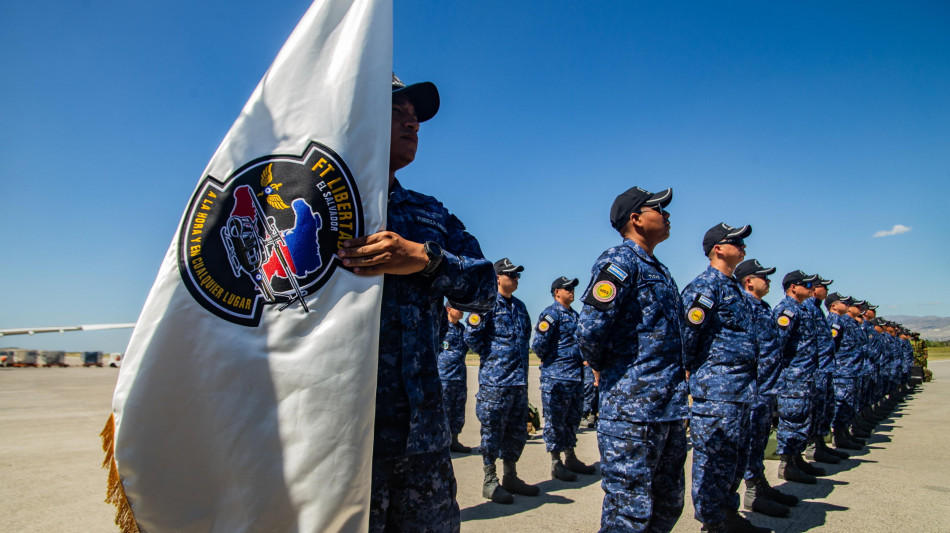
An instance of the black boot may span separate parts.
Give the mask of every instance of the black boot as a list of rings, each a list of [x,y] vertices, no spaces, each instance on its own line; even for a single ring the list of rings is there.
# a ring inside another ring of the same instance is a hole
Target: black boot
[[[847,453],[841,450],[837,450],[830,447],[825,443],[824,439],[819,439],[816,443],[820,449],[827,453],[831,454],[840,459],[846,459],[850,457]]]
[[[847,432],[846,428],[839,427],[833,429],[833,443],[838,449],[855,450],[860,450],[864,447],[851,439]]]
[[[514,501],[513,496],[500,485],[496,473],[496,467],[494,463],[489,465],[484,465],[483,497],[496,503],[505,504],[510,504]]]
[[[537,496],[540,492],[538,487],[533,485],[529,485],[519,478],[517,474],[515,461],[510,461],[504,460],[503,465],[504,473],[501,486],[511,493],[526,496]]]
[[[863,430],[860,426],[855,424],[856,425],[852,425],[850,435],[852,439],[862,444],[870,437],[870,433]]]
[[[828,464],[839,464],[842,460],[835,455],[827,452],[818,445],[818,441],[822,439],[818,439],[807,446],[806,449],[805,455],[808,460],[820,462]]]
[[[571,471],[580,474],[591,475],[596,473],[597,469],[592,465],[587,465],[582,462],[576,457],[574,449],[569,449],[565,451],[564,466]]]
[[[701,531],[711,533],[729,533],[732,531],[729,527],[725,521],[716,523],[708,524],[703,524]]]
[[[755,479],[745,481],[746,487],[743,504],[745,509],[751,511],[774,517],[786,517],[789,513],[789,508],[768,498]]]
[[[796,464],[794,459],[794,455],[789,454],[787,455],[781,455],[781,459],[778,472],[779,478],[787,481],[808,484],[817,484],[817,479],[813,476],[809,475],[801,471]]]
[[[799,502],[799,499],[793,495],[784,493],[770,486],[767,479],[764,476],[756,479],[760,491],[764,494],[771,500],[779,503],[788,507],[796,506]]]
[[[828,474],[824,469],[813,465],[804,460],[801,454],[795,454],[793,457],[799,470],[809,475],[816,476],[824,476]]]
[[[560,452],[551,452],[552,462],[551,473],[552,479],[558,479],[564,481],[572,482],[577,480],[577,475],[566,468],[565,466],[561,461]]]
[[[588,420],[587,424],[587,428],[591,429],[596,427],[597,422],[598,418],[599,418],[597,414],[591,414]]]
[[[458,434],[453,435],[452,441],[450,445],[450,452],[468,454],[473,450],[469,447],[462,445],[458,440]]]

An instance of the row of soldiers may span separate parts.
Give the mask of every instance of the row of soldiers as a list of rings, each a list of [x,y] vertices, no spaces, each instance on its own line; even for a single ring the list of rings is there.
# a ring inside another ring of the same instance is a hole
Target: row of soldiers
[[[551,478],[569,481],[596,471],[575,456],[576,430],[584,415],[599,411],[597,427],[603,490],[602,531],[671,531],[684,507],[686,439],[693,441],[692,500],[703,531],[765,531],[738,513],[740,482],[746,481],[745,509],[773,516],[784,517],[799,500],[770,486],[763,473],[764,452],[776,414],[780,479],[812,485],[827,472],[808,460],[834,464],[863,447],[871,432],[908,390],[913,356],[909,330],[876,316],[876,305],[826,289],[833,281],[795,269],[781,279],[785,297],[773,310],[765,300],[775,270],[745,257],[745,243],[752,226],[734,227],[721,223],[707,230],[702,245],[710,266],[680,291],[665,265],[654,256],[654,248],[669,237],[671,188],[655,194],[635,186],[617,197],[611,209],[611,222],[624,242],[605,251],[594,264],[580,314],[571,307],[579,280],[560,277],[550,286],[554,302],[535,320],[532,347],[540,359],[545,447],[551,455]],[[469,452],[457,439],[464,423],[465,355],[469,348],[480,356],[476,413],[481,426],[481,452],[485,469],[483,496],[497,503],[512,503],[514,495],[536,496],[540,490],[518,478],[516,465],[526,442],[528,348],[533,324],[522,301],[513,296],[524,268],[505,258],[494,263],[498,292],[491,311],[470,314],[463,327],[463,312],[448,306],[439,366],[445,408],[452,436],[452,452]],[[589,373],[588,386],[598,383],[598,406],[584,405],[584,372]],[[499,483],[495,462],[500,456],[504,470]],[[835,448],[824,442],[831,432]]]

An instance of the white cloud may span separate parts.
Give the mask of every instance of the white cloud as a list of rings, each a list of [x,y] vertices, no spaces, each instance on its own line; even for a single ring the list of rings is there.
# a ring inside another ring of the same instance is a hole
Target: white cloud
[[[882,230],[877,232],[872,236],[876,238],[896,235],[906,233],[911,231],[911,227],[900,224],[895,224],[892,229],[888,230]]]

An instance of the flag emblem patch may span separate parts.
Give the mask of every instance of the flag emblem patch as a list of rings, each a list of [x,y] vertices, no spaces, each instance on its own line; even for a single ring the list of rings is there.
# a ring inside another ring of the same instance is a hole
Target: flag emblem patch
[[[344,240],[363,235],[362,205],[352,175],[343,160],[329,148],[312,141],[301,156],[285,155],[266,156],[246,164],[222,181],[210,175],[201,180],[188,206],[178,239],[178,264],[183,283],[198,303],[217,316],[234,323],[253,327],[259,324],[264,307],[271,304],[281,311],[290,307],[310,311],[307,303],[342,264],[335,254]]]

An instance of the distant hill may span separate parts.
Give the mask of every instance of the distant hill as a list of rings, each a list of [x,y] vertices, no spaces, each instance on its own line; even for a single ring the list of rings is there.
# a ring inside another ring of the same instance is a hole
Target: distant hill
[[[882,315],[885,319],[895,321],[902,324],[913,331],[919,332],[922,339],[938,341],[943,341],[950,340],[950,317],[924,316],[925,317],[902,315]]]

